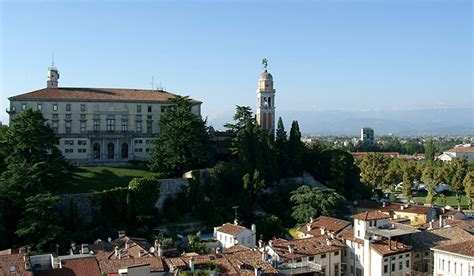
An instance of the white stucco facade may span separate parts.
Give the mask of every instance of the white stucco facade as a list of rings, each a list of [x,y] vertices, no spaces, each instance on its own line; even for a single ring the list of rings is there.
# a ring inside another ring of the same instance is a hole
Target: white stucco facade
[[[432,249],[434,257],[433,256],[434,261],[433,270],[433,275],[458,276],[474,276],[474,257],[446,251],[436,249]]]

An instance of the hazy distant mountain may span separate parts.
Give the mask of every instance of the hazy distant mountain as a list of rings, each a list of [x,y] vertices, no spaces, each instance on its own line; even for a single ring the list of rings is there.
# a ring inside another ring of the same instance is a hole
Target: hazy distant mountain
[[[285,126],[289,128],[292,120],[298,120],[301,131],[305,134],[338,135],[358,135],[361,127],[367,126],[374,128],[376,135],[380,135],[392,133],[398,135],[474,135],[474,109],[470,108],[447,108],[443,109],[403,110],[373,111],[295,111],[291,110],[281,111],[277,111],[277,116],[281,116],[284,120]],[[222,125],[227,122],[231,121],[232,114],[230,113],[215,118],[211,120],[212,125],[217,129],[222,129]]]

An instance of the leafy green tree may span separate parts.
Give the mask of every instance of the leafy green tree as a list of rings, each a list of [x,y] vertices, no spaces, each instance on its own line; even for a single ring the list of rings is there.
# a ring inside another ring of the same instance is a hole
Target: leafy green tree
[[[369,186],[373,189],[383,189],[388,187],[390,183],[387,182],[386,173],[389,167],[391,161],[390,157],[377,153],[369,153],[363,157],[359,164],[359,168],[361,169],[361,178],[362,182]]]
[[[210,142],[207,130],[206,122],[201,119],[201,117],[192,113],[193,102],[187,97],[177,96],[170,101],[171,107],[166,109],[160,120],[160,127],[161,131],[158,137],[153,143],[154,146],[151,151],[149,168],[153,171],[161,173],[165,175],[176,176],[192,169],[201,168],[209,164],[211,158],[210,147]]]
[[[21,240],[22,245],[29,245],[34,246],[38,250],[53,250],[55,242],[59,241],[63,233],[63,229],[58,211],[58,207],[60,200],[58,196],[47,193],[28,197],[26,200],[26,207],[19,221],[18,230],[15,232]]]
[[[468,207],[471,211],[473,206],[474,190],[474,171],[469,171],[471,172],[467,173],[463,181],[464,189],[466,196],[468,199]]]
[[[424,146],[425,155],[425,159],[426,161],[431,163],[432,162],[435,160],[435,156],[436,150],[434,143],[432,139],[429,139]]]
[[[292,217],[300,223],[306,223],[310,217],[315,217],[321,215],[335,217],[342,217],[345,213],[345,198],[337,193],[332,189],[318,189],[303,185],[291,193],[290,201],[294,204],[292,211]]]
[[[233,123],[228,123],[224,125],[227,128],[231,131],[236,132],[243,128],[247,125],[249,121],[255,121],[255,119],[252,114],[251,108],[248,106],[241,106],[237,105],[236,107],[236,111],[233,117],[233,120],[237,122]]]
[[[458,209],[460,209],[461,195],[464,189],[463,181],[466,176],[468,172],[468,164],[466,159],[462,158],[457,158],[448,163],[449,170],[451,178],[449,182],[448,182],[450,186],[450,190],[455,193],[456,199],[458,205]]]
[[[402,165],[403,163],[401,159],[399,158],[392,158],[390,161],[388,168],[384,177],[383,183],[386,183],[386,185],[393,187],[393,185],[400,183],[403,179]]]
[[[403,169],[403,185],[402,192],[405,197],[409,200],[412,198],[412,187],[415,181],[419,179],[418,177],[417,166],[416,162],[412,160],[411,160],[404,162],[404,163],[402,167]]]
[[[435,200],[436,194],[435,190],[436,186],[442,183],[442,172],[441,168],[434,163],[427,163],[424,169],[422,174],[421,179],[426,186],[428,194],[427,192],[426,202],[432,204]]]

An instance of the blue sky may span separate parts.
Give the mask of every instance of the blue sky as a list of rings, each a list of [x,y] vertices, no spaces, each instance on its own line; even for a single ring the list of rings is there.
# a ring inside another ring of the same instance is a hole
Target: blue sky
[[[368,1],[328,1],[69,1],[0,1],[1,34],[0,55],[1,67],[0,120],[7,121],[7,97],[45,87],[47,68],[51,62],[51,52],[55,51],[55,63],[61,73],[60,86],[97,87],[150,88],[152,77],[169,91],[191,96],[204,102],[203,113],[211,121],[220,116],[231,116],[236,104],[255,106],[255,91],[263,57],[269,58],[269,71],[273,74],[277,91],[276,106],[278,110],[373,110],[380,113],[384,110],[436,108],[473,106],[472,1],[445,0],[433,1]]]

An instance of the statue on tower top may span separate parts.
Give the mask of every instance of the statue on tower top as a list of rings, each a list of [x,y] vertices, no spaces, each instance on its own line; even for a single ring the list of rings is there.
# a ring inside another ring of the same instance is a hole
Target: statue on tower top
[[[265,71],[267,71],[268,63],[268,59],[267,58],[263,58],[262,60],[262,64],[264,67]]]

